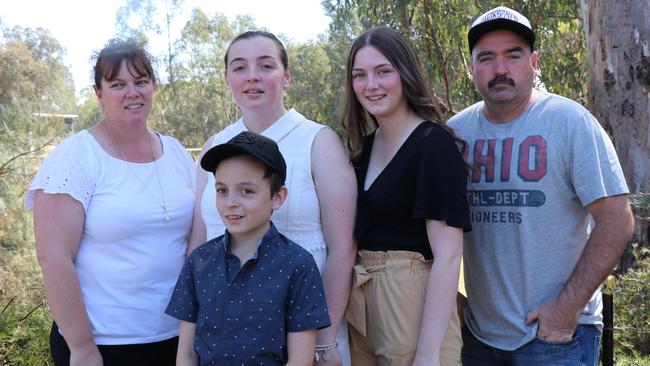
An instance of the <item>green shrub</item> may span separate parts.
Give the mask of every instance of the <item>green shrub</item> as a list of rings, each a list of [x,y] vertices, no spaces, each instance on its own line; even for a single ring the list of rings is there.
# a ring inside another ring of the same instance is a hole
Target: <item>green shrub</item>
[[[51,319],[48,312],[44,310],[42,306],[37,306],[33,312],[29,314],[30,309],[25,313],[25,308],[15,307],[16,308],[8,307],[5,311],[0,319],[0,365],[54,365],[50,358],[49,347],[49,327],[51,323]]]
[[[615,366],[650,366],[650,357],[631,356],[625,355],[621,355],[616,358]]]
[[[624,355],[637,357],[644,356],[647,361],[650,353],[650,249],[643,247],[635,246],[634,253],[637,259],[637,266],[629,271],[619,279],[614,292],[615,353],[620,357]],[[642,365],[650,365],[646,362]]]
[[[7,250],[0,247],[0,256],[7,258],[0,269],[0,365],[52,365],[49,354],[49,330],[52,320],[50,313],[46,310],[46,303],[39,269],[35,257],[35,253],[32,244],[21,249]]]

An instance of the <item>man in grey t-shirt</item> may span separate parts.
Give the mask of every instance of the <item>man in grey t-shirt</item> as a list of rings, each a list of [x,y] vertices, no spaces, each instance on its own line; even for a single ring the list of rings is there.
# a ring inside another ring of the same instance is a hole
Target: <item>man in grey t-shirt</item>
[[[449,125],[466,141],[465,156],[471,167],[468,190],[473,230],[465,236],[465,282],[469,299],[464,318],[462,362],[464,366],[483,365],[597,365],[601,320],[600,284],[613,268],[632,233],[633,219],[627,198],[628,190],[612,142],[588,110],[571,100],[533,89],[538,56],[534,49],[535,35],[528,20],[521,14],[505,7],[497,7],[480,16],[472,25],[468,34],[474,84],[484,100],[463,110],[449,121]]]

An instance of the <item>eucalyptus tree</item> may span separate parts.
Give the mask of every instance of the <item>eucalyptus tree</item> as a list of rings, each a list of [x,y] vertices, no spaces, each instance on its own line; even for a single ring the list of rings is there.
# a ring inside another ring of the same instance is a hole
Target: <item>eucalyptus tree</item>
[[[3,39],[0,43],[0,132],[0,139],[5,143],[19,141],[30,133],[35,133],[35,137],[50,135],[57,132],[55,126],[53,131],[46,122],[34,117],[34,113],[71,113],[75,106],[74,89],[71,73],[62,61],[65,51],[47,30],[24,28],[17,26],[11,29],[3,29]]]
[[[39,159],[35,152],[54,139],[65,136],[68,132],[62,118],[38,118],[33,113],[61,114],[75,112],[74,89],[71,74],[63,62],[64,50],[47,30],[16,27],[9,29],[0,27],[4,36],[0,40],[0,223],[0,252],[5,249],[23,247],[32,239],[27,213],[22,209],[22,196]]]
[[[301,43],[287,42],[287,50],[290,58],[291,84],[286,93],[285,104],[289,107],[295,108],[302,114],[311,119],[330,126],[336,131],[338,128],[338,118],[341,92],[340,85],[332,85],[335,68],[328,56],[329,45],[321,38],[320,40]]]
[[[175,80],[161,87],[162,97],[169,99],[164,111],[158,108],[154,109],[154,119],[165,120],[167,132],[179,138],[184,145],[190,147],[199,147],[208,137],[222,129],[238,117],[238,109],[232,100],[225,78],[225,68],[223,59],[229,42],[239,33],[257,28],[250,16],[240,16],[230,22],[221,12],[209,16],[199,9],[193,9],[191,16],[182,29],[180,37],[174,42],[178,55],[173,65],[177,75]],[[173,95],[168,91],[172,88],[176,91]]]
[[[632,193],[650,192],[650,5],[649,1],[581,0],[588,47],[589,81],[588,106],[612,137],[630,189]],[[635,235],[637,240],[647,244],[650,237],[650,227],[646,220],[638,220]]]

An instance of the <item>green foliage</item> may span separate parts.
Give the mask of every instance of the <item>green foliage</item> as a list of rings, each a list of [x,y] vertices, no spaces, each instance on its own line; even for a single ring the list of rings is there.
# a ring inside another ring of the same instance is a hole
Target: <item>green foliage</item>
[[[4,42],[0,42],[0,143],[13,143],[16,148],[27,141],[23,138],[28,134],[35,134],[39,136],[46,136],[56,133],[56,127],[46,120],[36,119],[32,113],[69,113],[75,106],[73,85],[70,72],[64,65],[62,59],[64,51],[47,30],[16,27],[12,29],[4,29]],[[16,151],[23,151],[19,147]]]
[[[541,2],[523,1],[516,1],[514,6],[526,14],[535,14],[530,17],[533,27],[536,31],[539,60],[540,78],[547,90],[554,93],[562,95],[586,105],[587,57],[579,1],[545,1]]]
[[[52,320],[49,316],[48,312],[41,306],[25,318],[23,313],[26,308],[18,309],[12,308],[13,302],[0,319],[0,365],[53,365],[50,355],[49,346],[49,330]]]
[[[35,117],[33,113],[70,113],[74,106],[74,92],[69,71],[63,64],[62,57],[64,51],[47,30],[16,27],[12,29],[3,29],[4,36],[0,45],[0,223],[0,248],[18,249],[30,242],[31,235],[28,214],[22,207],[22,200],[35,166],[30,164],[35,152],[54,138],[67,131],[61,119]]]
[[[40,274],[36,260],[33,244],[33,233],[29,211],[23,208],[23,199],[31,176],[40,159],[36,154],[17,155],[10,145],[0,145],[0,163],[5,163],[0,169],[0,240],[0,365],[45,365],[52,364],[49,358],[48,331],[52,320],[45,307],[45,299]]]
[[[614,303],[615,347],[617,356],[627,355],[635,357],[642,356],[646,357],[650,356],[650,248],[636,247],[634,251],[637,262],[636,268],[629,270],[624,276],[619,279],[614,292]]]
[[[22,206],[22,198],[29,183],[27,178],[31,172],[24,171],[25,167],[21,166],[14,168],[5,168],[5,174],[0,176],[0,223],[0,249],[9,250],[17,250],[26,246],[32,241],[31,221],[28,213]],[[8,155],[0,153],[0,158]],[[20,165],[18,161],[13,165]],[[17,169],[16,171],[10,169]]]
[[[328,76],[332,74],[332,66],[328,57],[328,45],[323,41],[300,44],[289,43],[287,46],[290,57],[290,67],[292,78],[292,82],[287,92],[285,103],[288,107],[292,107],[309,118],[322,123],[327,124],[336,129],[337,123],[339,99],[340,89],[333,89]]]
[[[650,366],[650,357],[644,356],[639,356],[617,355],[615,361],[615,365],[620,366]]]
[[[54,364],[50,361],[48,338],[49,330],[52,320],[45,306],[44,293],[39,271],[36,262],[33,249],[29,246],[10,251],[0,246],[0,365],[43,365]]]
[[[225,81],[225,71],[223,57],[230,40],[243,31],[256,28],[250,17],[239,17],[230,23],[225,15],[217,13],[210,17],[198,9],[194,9],[191,17],[182,30],[181,38],[176,41],[174,48],[177,52],[172,68],[176,77],[174,81],[160,86],[157,95],[157,100],[152,116],[153,127],[176,137],[187,147],[200,147],[207,138],[225,127],[238,118],[239,111],[232,99]]]
[[[65,127],[61,120],[35,117],[33,113],[39,112],[52,113],[68,112],[74,105],[74,92],[69,72],[62,62],[63,50],[55,39],[45,30],[16,27],[3,30],[4,36],[3,41],[0,45],[0,223],[0,249],[18,249],[30,242],[31,234],[28,213],[22,208],[22,197],[26,191],[34,166],[29,163],[34,157],[33,151],[37,150],[60,133]]]
[[[650,215],[650,193],[640,193],[638,194],[632,194],[630,197],[630,202],[632,206],[640,210],[641,214]],[[640,219],[650,222],[650,216],[641,216]]]
[[[23,206],[23,200],[33,174],[46,150],[52,147],[52,142],[70,132],[61,118],[38,118],[33,113],[75,113],[74,89],[70,72],[61,60],[65,51],[47,30],[16,27],[12,29],[2,29],[4,37],[0,41],[0,223],[0,310],[0,365],[50,365],[47,331],[51,322],[49,314],[44,308],[44,298],[40,274],[34,257],[33,236],[30,214]]]
[[[81,95],[83,99],[82,103],[78,106],[77,111],[79,118],[74,123],[74,129],[77,131],[91,127],[103,118],[103,112],[99,103],[92,89],[89,88],[81,91]]]

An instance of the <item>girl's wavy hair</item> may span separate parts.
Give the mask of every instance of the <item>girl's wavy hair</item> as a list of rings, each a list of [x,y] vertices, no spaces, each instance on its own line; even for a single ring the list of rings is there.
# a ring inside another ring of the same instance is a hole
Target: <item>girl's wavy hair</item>
[[[371,46],[378,50],[398,70],[409,109],[421,117],[438,125],[450,134],[462,149],[466,143],[456,135],[443,121],[434,105],[432,95],[424,79],[421,69],[419,60],[404,37],[394,29],[383,26],[378,26],[367,30],[363,33],[353,42],[347,59],[345,92],[341,119],[341,123],[347,135],[347,148],[352,160],[358,158],[361,152],[363,139],[370,131],[371,124],[373,131],[378,125],[376,118],[365,110],[356,97],[353,88],[352,70],[357,52],[365,46]]]

